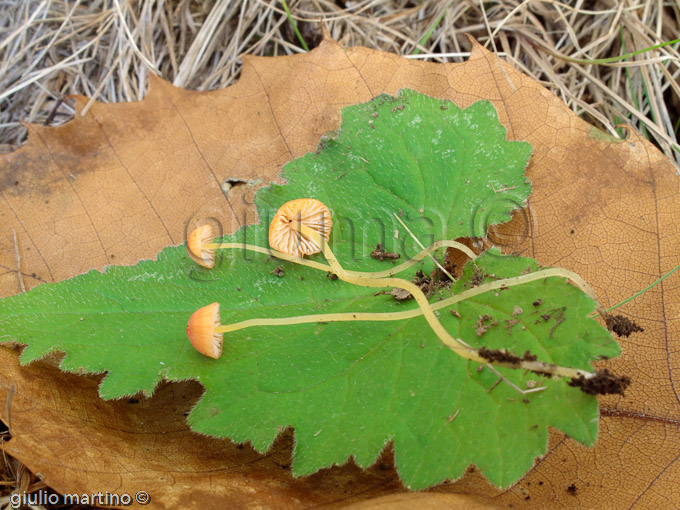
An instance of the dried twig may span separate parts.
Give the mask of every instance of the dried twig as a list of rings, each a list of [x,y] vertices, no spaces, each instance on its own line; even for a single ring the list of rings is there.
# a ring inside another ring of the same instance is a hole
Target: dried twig
[[[21,269],[21,258],[19,249],[18,244],[16,232],[14,229],[13,232],[14,250],[16,265],[16,271],[21,292],[25,292],[26,290]]]

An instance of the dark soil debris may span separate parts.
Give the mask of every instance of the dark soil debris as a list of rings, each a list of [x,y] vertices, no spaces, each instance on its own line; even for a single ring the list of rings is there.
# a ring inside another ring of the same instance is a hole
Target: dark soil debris
[[[516,364],[520,364],[521,358],[515,355],[508,352],[504,349],[497,350],[495,349],[489,349],[485,347],[478,348],[478,354],[483,358],[491,362],[498,362]]]
[[[553,338],[553,334],[555,330],[559,325],[565,321],[565,315],[566,307],[562,307],[556,308],[549,311],[549,312],[539,316],[546,322],[554,318],[556,322],[549,332],[549,338]]]
[[[378,243],[375,250],[370,253],[370,257],[374,259],[382,261],[386,259],[395,260],[400,258],[400,254],[393,252],[386,252],[382,244],[383,243]]]
[[[419,286],[425,295],[429,298],[434,293],[440,290],[440,289],[449,287],[453,282],[446,273],[442,271],[439,267],[436,267],[430,275],[429,277],[425,275],[420,271],[416,274],[416,278],[414,279],[414,283]]]
[[[537,356],[532,354],[531,353],[529,350],[526,350],[522,358],[524,362],[525,361],[537,361]]]
[[[576,485],[572,483],[570,486],[568,486],[566,490],[569,495],[575,496],[577,495],[578,489]]]
[[[333,281],[338,280],[338,278],[337,274],[333,273],[329,271],[326,275],[328,279],[332,280]]]
[[[611,316],[613,315],[607,315],[606,322],[607,329],[616,333],[619,337],[623,336],[628,337],[635,332],[642,332],[644,329],[626,317],[619,315]]]
[[[537,356],[532,354],[527,350],[522,357],[516,355],[509,352],[505,349],[489,349],[485,347],[478,348],[478,354],[483,358],[491,362],[496,362],[518,364],[522,361],[537,361]]]
[[[511,335],[512,333],[512,328],[516,325],[520,323],[520,321],[515,319],[511,319],[513,320],[506,320],[507,324],[505,327],[508,333],[508,335]]]
[[[431,279],[437,281],[442,282],[448,285],[452,282],[451,278],[443,271],[438,267],[436,267],[432,273],[431,275]],[[455,265],[453,267],[455,270]]]
[[[277,266],[271,273],[278,277],[282,277],[285,275],[284,271],[281,266]]]
[[[393,288],[388,294],[392,295],[395,299],[399,301],[403,300],[410,299],[414,296],[408,291],[404,289],[400,288]]]
[[[540,306],[542,303],[542,299],[537,299],[531,304],[535,307],[536,307]]]
[[[471,281],[470,287],[473,288],[480,285],[484,279],[485,275],[485,273],[479,267],[475,266],[474,269],[474,273],[473,277]]]
[[[495,320],[492,319],[494,318],[488,315],[489,314],[479,315],[476,325],[476,333],[478,337],[484,336],[483,335],[488,332],[490,328],[498,324],[499,323]],[[481,350],[480,348],[480,356],[481,354]],[[485,347],[481,349],[486,349]]]
[[[628,376],[617,376],[608,369],[606,369],[596,371],[595,376],[588,378],[581,376],[572,379],[567,385],[580,388],[585,393],[591,395],[618,394],[623,395],[626,388],[630,385],[631,381]]]
[[[418,271],[412,281],[415,285],[419,287],[428,298],[434,288],[434,286],[431,278],[425,275],[422,271]],[[408,291],[400,288],[395,288],[388,293],[398,300],[403,300],[410,299],[414,296]],[[381,247],[380,243],[378,246]]]

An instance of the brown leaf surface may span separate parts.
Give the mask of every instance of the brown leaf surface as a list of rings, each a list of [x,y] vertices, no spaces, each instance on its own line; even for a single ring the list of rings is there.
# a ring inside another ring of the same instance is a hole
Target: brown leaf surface
[[[510,250],[532,256],[544,265],[559,265],[582,274],[608,307],[655,281],[679,262],[679,182],[667,160],[652,146],[634,132],[626,142],[612,142],[574,115],[563,103],[535,82],[477,46],[466,64],[421,63],[363,48],[343,49],[330,40],[308,54],[274,58],[246,58],[240,82],[224,90],[203,93],[180,90],[154,78],[146,99],[138,104],[94,105],[87,114],[59,128],[30,127],[29,145],[4,157],[0,166],[0,296],[19,292],[13,234],[16,229],[24,280],[29,288],[43,281],[56,281],[109,264],[131,264],[154,255],[167,244],[178,244],[200,218],[215,217],[229,232],[256,219],[249,202],[256,187],[276,179],[282,164],[315,148],[321,134],[339,127],[340,108],[407,87],[466,106],[479,99],[491,99],[511,139],[529,140],[535,151],[527,173],[534,186],[528,214],[518,214],[510,226],[494,234]],[[17,388],[11,405],[12,440],[3,448],[43,476],[47,484],[62,492],[150,492],[153,508],[208,508],[253,503],[268,508],[340,506],[403,491],[393,470],[379,465],[363,473],[352,465],[328,469],[308,478],[293,480],[285,466],[290,462],[292,436],[284,435],[267,456],[190,433],[183,417],[202,392],[196,383],[162,385],[153,397],[135,404],[103,401],[96,396],[97,379],[60,373],[43,362],[20,368],[16,352],[1,347],[0,398],[6,398],[10,386]],[[675,381],[679,368],[680,287],[677,274],[621,309],[646,330],[621,340],[623,355],[607,364],[634,379],[625,397],[602,398],[601,432],[596,448],[588,449],[556,432],[552,434],[549,452],[518,485],[501,493],[472,471],[457,483],[442,484],[434,492],[458,492],[491,498],[498,508],[680,508],[680,381]],[[235,186],[226,197],[220,186],[230,177],[250,182],[251,186]]]

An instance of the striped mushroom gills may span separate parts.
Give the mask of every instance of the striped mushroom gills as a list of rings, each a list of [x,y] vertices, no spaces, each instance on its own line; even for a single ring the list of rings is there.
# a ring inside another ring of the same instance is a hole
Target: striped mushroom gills
[[[330,210],[319,200],[308,198],[303,198],[290,201],[284,204],[276,213],[270,225],[269,232],[269,242],[272,248],[279,251],[300,257],[321,252],[322,248],[316,239],[305,235],[302,231],[304,226],[318,233],[323,240],[328,241],[332,225]]]

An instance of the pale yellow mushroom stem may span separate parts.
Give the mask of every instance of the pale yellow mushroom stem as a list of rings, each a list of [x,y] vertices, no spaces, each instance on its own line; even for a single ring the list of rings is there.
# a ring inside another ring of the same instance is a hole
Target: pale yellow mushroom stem
[[[576,378],[582,376],[587,378],[596,375],[589,372],[568,367],[563,367],[543,362],[523,360],[516,363],[496,361],[491,362],[461,340],[453,337],[445,330],[437,318],[429,302],[421,289],[411,282],[397,278],[381,278],[377,279],[353,276],[344,270],[330,248],[327,242],[314,230],[304,225],[300,225],[299,230],[301,234],[315,241],[321,248],[333,272],[342,280],[357,285],[369,287],[394,287],[401,288],[411,293],[421,309],[424,316],[430,326],[444,344],[461,357],[470,361],[486,364],[490,363],[497,366],[513,368],[518,368],[570,378]]]
[[[552,268],[484,284],[432,305],[417,286],[406,280],[389,277],[412,266],[433,251],[442,247],[453,247],[462,251],[472,258],[476,255],[463,244],[453,241],[443,240],[435,243],[406,262],[387,270],[378,272],[357,272],[344,270],[328,245],[315,231],[305,226],[301,226],[301,232],[319,243],[330,266],[262,247],[237,243],[211,243],[206,248],[247,249],[324,271],[331,271],[343,280],[360,286],[377,287],[397,287],[406,290],[412,294],[420,308],[400,312],[386,313],[343,313],[310,315],[284,318],[252,319],[229,325],[223,325],[216,328],[216,332],[229,332],[253,326],[280,325],[289,325],[303,323],[339,321],[384,321],[401,320],[423,315],[442,342],[463,358],[480,363],[490,363],[487,359],[479,356],[478,352],[459,339],[453,338],[443,327],[436,317],[434,311],[479,294],[493,290],[517,285],[549,277],[564,277],[569,279],[579,288],[594,299],[599,313],[604,314],[604,309],[595,298],[593,291],[579,275],[562,268]],[[558,366],[543,362],[524,360],[518,363],[493,362],[494,365],[526,369],[538,372],[573,378],[581,376],[592,377],[592,373],[576,369]]]
[[[250,327],[261,326],[269,326],[290,325],[306,323],[356,321],[369,321],[382,322],[411,319],[423,314],[422,309],[419,307],[398,312],[349,312],[308,315],[290,317],[249,319],[232,324],[219,326],[218,331],[223,333],[236,331]],[[571,279],[579,276],[569,271],[559,268],[550,268],[523,275],[489,282],[464,291],[451,297],[430,305],[432,310],[436,311],[484,293],[503,288],[507,288],[551,277],[565,277]],[[576,281],[576,287],[581,287]]]
[[[472,259],[476,258],[475,253],[463,244],[456,241],[446,240],[437,241],[437,242],[413,256],[410,260],[386,270],[373,272],[363,272],[347,270],[344,273],[361,278],[382,278],[394,275],[406,270],[414,265],[434,251],[440,248],[449,247],[457,249]],[[332,271],[331,267],[328,265],[299,257],[268,248],[253,245],[238,243],[209,243],[205,245],[205,249],[244,249],[273,256],[281,259],[324,271]]]

